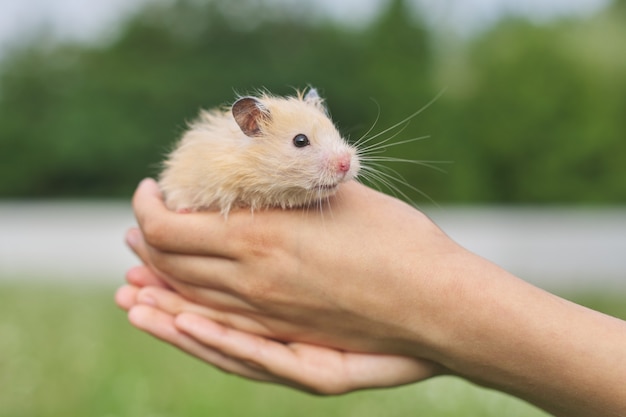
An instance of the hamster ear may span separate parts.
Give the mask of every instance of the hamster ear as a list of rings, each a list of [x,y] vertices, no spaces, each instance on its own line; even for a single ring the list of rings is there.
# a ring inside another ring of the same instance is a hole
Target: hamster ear
[[[303,98],[304,102],[311,104],[315,106],[327,115],[328,115],[328,110],[324,104],[324,100],[320,96],[316,88],[310,87],[306,94],[305,94]]]
[[[313,102],[322,100],[316,88],[310,87],[305,96],[304,97],[304,101],[309,101]]]
[[[270,112],[259,100],[253,97],[243,97],[235,102],[232,107],[232,113],[236,122],[244,134],[251,137],[261,136],[262,134],[261,124],[270,120]]]

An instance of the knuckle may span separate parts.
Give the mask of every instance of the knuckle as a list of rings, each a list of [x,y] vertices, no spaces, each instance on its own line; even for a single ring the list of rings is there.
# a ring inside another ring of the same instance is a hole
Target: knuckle
[[[231,225],[229,232],[230,240],[237,246],[238,252],[249,258],[266,258],[271,256],[277,248],[283,247],[285,243],[284,233],[278,228],[274,226],[265,219],[260,217],[248,217]]]
[[[273,279],[268,276],[248,276],[244,279],[238,280],[236,291],[240,294],[247,300],[251,302],[257,302],[261,301],[266,302],[271,302],[272,297],[277,293]]]
[[[152,252],[150,259],[153,267],[163,276],[169,277],[172,273],[172,269],[167,257],[162,254],[163,253],[157,252]]]
[[[237,242],[241,253],[249,257],[264,257],[271,249],[272,241],[267,232],[261,230],[257,227],[243,225],[235,229],[232,234],[235,242]]]
[[[155,219],[149,218],[150,219],[145,219],[141,225],[142,232],[144,236],[145,241],[152,246],[157,247],[157,248],[162,247],[165,240],[168,234],[166,229],[162,223]]]
[[[233,284],[237,286],[235,290],[249,300],[268,300],[277,296],[281,292],[280,283],[287,264],[280,241],[275,238],[269,233],[251,230],[253,231],[241,232],[237,238],[237,247],[236,251],[239,255],[240,264],[245,268],[241,275],[242,279],[238,280]]]

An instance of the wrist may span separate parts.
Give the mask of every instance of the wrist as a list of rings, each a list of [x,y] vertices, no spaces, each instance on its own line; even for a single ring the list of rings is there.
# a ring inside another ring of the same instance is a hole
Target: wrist
[[[626,371],[626,361],[622,350],[626,343],[626,323],[574,304],[529,284],[471,253],[474,259],[468,259],[465,267],[466,275],[455,283],[446,304],[448,312],[441,322],[442,329],[433,340],[431,360],[441,364],[452,373],[478,384],[517,396],[560,416],[619,415],[624,412],[624,408],[607,413],[607,404],[617,404],[626,408],[626,393],[621,389]]]

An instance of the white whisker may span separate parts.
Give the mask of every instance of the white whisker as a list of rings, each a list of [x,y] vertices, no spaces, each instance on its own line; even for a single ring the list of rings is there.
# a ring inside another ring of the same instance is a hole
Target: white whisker
[[[394,138],[398,134],[394,134],[393,136],[386,140],[382,142],[370,145],[369,147],[359,148],[359,152],[363,151],[367,153],[375,152],[381,149],[385,150],[391,147],[428,139],[432,137],[429,135],[423,136],[404,140],[399,142],[395,142],[390,144],[385,144],[390,140]]]
[[[431,106],[433,104],[445,93],[446,89],[444,88],[430,101],[420,109],[398,122],[384,130],[365,140],[362,144],[374,139],[395,129],[404,124],[408,124],[412,119],[416,117]],[[362,139],[367,136],[365,134]],[[407,127],[404,125],[403,129]],[[359,142],[357,140],[357,145]]]
[[[411,121],[438,100],[444,94],[445,88],[424,106],[404,119],[381,131],[370,136],[380,117],[380,107],[376,119],[368,131],[355,142],[358,157],[361,163],[361,170],[357,179],[362,180],[380,190],[386,190],[396,197],[401,198],[415,206],[418,206],[409,196],[406,190],[411,190],[433,203],[438,205],[430,196],[410,183],[399,171],[388,166],[387,163],[411,164],[435,170],[442,173],[447,172],[437,165],[452,163],[448,161],[416,160],[398,157],[381,155],[391,148],[431,138],[429,135],[410,138],[390,143],[407,128]],[[390,136],[383,140],[376,142],[375,140],[393,131]]]
[[[417,165],[426,167],[437,171],[443,173],[448,173],[445,170],[435,165],[436,164],[446,164],[453,163],[450,161],[437,161],[415,160],[405,159],[403,158],[387,157],[367,156],[362,158],[361,157],[361,161],[366,163],[375,162],[388,162],[405,163]]]
[[[356,140],[354,144],[357,148],[365,143],[370,140],[365,138],[372,132],[380,118],[380,107],[378,103],[374,100],[373,100],[377,107],[377,115],[373,123],[369,129],[357,140]]]
[[[365,144],[381,135],[379,134],[371,137],[364,141],[361,145],[361,149],[367,152],[371,150],[381,149],[385,149],[390,146],[393,146],[393,144],[385,145],[392,140],[401,133],[408,127],[408,122],[407,124],[400,129],[400,130],[381,142],[371,144],[371,145],[364,147],[362,145]]]
[[[415,202],[412,199],[390,180],[388,175],[384,175],[380,172],[376,171],[372,171],[363,176],[365,179],[381,191],[383,187],[390,191],[392,195],[398,198],[402,198],[406,201],[411,203],[412,205],[417,206]]]

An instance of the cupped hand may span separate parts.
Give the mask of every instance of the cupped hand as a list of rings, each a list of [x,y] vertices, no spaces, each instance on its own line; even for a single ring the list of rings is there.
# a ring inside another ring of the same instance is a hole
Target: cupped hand
[[[361,388],[389,386],[416,381],[446,372],[517,396],[560,416],[623,415],[626,401],[622,387],[625,366],[623,348],[626,337],[624,322],[578,306],[531,285],[487,261],[459,247],[419,211],[356,183],[347,183],[320,209],[253,212],[243,210],[230,213],[228,219],[211,212],[180,214],[166,210],[155,181],[144,181],[136,192],[133,203],[140,229],[131,230],[126,239],[145,265],[128,271],[129,284],[118,291],[117,299],[135,325],[222,369],[255,379],[280,383],[320,393],[339,393]]]
[[[127,236],[128,243],[161,283],[174,289],[187,299],[205,307],[203,316],[230,328],[280,341],[308,343],[352,351],[404,355],[429,359],[442,329],[441,319],[453,305],[461,271],[468,267],[468,254],[451,240],[422,213],[399,201],[354,182],[344,184],[338,193],[320,210],[271,210],[252,213],[248,210],[231,212],[227,218],[212,212],[179,214],[167,210],[155,182],[147,179],[138,187],[133,203],[140,229],[131,230]]]
[[[129,311],[129,319],[134,326],[224,371],[254,380],[279,384],[316,394],[331,395],[341,394],[360,389],[390,387],[416,382],[429,378],[440,372],[439,367],[428,361],[398,356],[347,352],[325,347],[303,343],[283,343],[270,339],[229,328],[207,318],[203,306],[193,304],[158,283],[158,279],[145,267],[137,267],[130,273],[131,281],[159,285],[142,288],[130,285],[121,287],[116,294],[116,300],[119,306]],[[179,310],[195,312],[177,314],[170,312]]]

